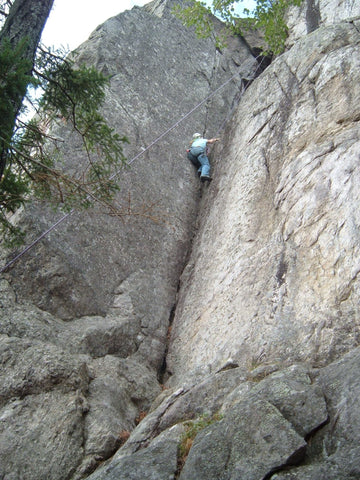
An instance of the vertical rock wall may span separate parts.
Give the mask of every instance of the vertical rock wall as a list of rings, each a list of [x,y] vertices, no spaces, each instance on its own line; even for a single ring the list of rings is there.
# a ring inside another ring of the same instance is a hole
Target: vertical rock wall
[[[359,424],[360,412],[358,371],[360,354],[359,345],[359,182],[359,18],[346,21],[346,13],[337,4],[339,22],[310,28],[250,86],[225,131],[222,144],[215,151],[216,166],[213,182],[203,193],[199,215],[199,225],[191,255],[182,275],[167,359],[169,379],[166,390],[156,399],[149,413],[110,462],[93,473],[88,480],[121,480],[146,477],[158,480],[259,480],[349,480],[360,477]],[[310,18],[300,17],[304,25]]]
[[[359,21],[355,19],[321,27],[301,39],[288,51],[275,60],[262,76],[255,81],[247,91],[225,134],[225,144],[215,152],[217,160],[215,178],[205,196],[202,205],[200,227],[191,258],[182,276],[180,294],[173,327],[168,362],[173,384],[218,370],[230,358],[242,365],[275,364],[286,365],[300,360],[322,366],[357,346],[359,341],[359,228],[360,221],[359,198],[359,102],[360,98]]]
[[[359,3],[353,0],[304,0],[300,7],[291,7],[287,13],[287,24],[289,27],[289,36],[287,40],[288,47],[293,45],[295,41],[313,31],[323,25],[335,24],[345,20],[358,17],[360,14],[360,7]]]
[[[126,135],[130,142],[124,151],[129,160],[136,158],[129,168],[120,172],[120,192],[115,203],[124,213],[123,218],[109,217],[99,210],[73,214],[18,261],[2,276],[0,286],[0,351],[1,371],[0,408],[0,477],[15,480],[61,480],[88,474],[101,461],[111,456],[126,438],[160,391],[158,376],[166,347],[168,324],[175,301],[179,277],[191,243],[201,190],[194,168],[185,155],[185,149],[195,130],[215,135],[238,100],[242,75],[249,76],[258,65],[242,39],[231,39],[228,48],[221,52],[217,50],[213,40],[200,40],[171,15],[172,1],[152,3],[145,8],[134,8],[110,19],[95,30],[89,39],[74,52],[77,62],[92,65],[111,77],[103,114],[120,135]],[[61,216],[35,202],[23,213],[20,221],[27,226],[29,244]],[[83,161],[84,154],[77,138],[61,122],[52,128],[64,141],[64,161],[75,171]],[[208,96],[230,78],[234,78],[214,97]],[[185,121],[179,122],[200,102],[201,106]],[[2,252],[2,260],[11,259],[15,252]]]
[[[0,280],[0,476],[10,480],[57,480],[202,479],[351,480],[360,477],[359,448],[359,266],[359,96],[359,20],[356,2],[306,2],[306,8],[290,14],[300,30],[292,29],[288,49],[248,89],[223,133],[221,144],[213,151],[214,181],[201,189],[192,165],[184,158],[184,149],[194,130],[213,137],[231,114],[240,97],[240,76],[251,76],[257,65],[242,39],[232,39],[227,50],[219,52],[211,40],[199,40],[170,15],[175,0],[157,0],[146,7],[126,12],[101,25],[77,51],[77,59],[93,65],[112,76],[103,113],[121,134],[127,134],[131,142],[126,151],[129,159],[146,150],[121,176],[120,205],[128,205],[129,194],[134,209],[152,205],[160,223],[132,217],[125,222],[95,212],[75,214],[7,272]],[[34,237],[53,222],[53,213],[34,203],[23,217]],[[57,132],[66,140],[65,157],[74,169],[82,159],[82,151],[65,126],[59,124]],[[157,377],[166,347],[169,319],[177,299],[166,366],[169,379],[162,391]],[[165,136],[161,135],[205,98],[200,108]],[[208,95],[235,75],[214,98]],[[337,11],[335,24],[329,17],[332,5]]]
[[[199,226],[190,258],[182,274],[167,360],[169,378],[166,389],[155,401],[150,412],[111,461],[92,474],[88,480],[123,480],[145,476],[159,480],[259,480],[349,480],[360,478],[359,423],[360,414],[358,369],[359,365],[359,197],[359,95],[359,18],[346,19],[347,15],[336,3],[338,21],[313,28],[298,37],[289,51],[282,55],[250,86],[225,131],[223,144],[217,148],[214,180],[203,193],[199,215]],[[304,25],[310,19],[299,16]]]

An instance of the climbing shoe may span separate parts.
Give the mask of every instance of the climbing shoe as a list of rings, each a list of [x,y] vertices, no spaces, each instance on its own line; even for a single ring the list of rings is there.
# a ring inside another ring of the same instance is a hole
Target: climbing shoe
[[[208,181],[209,183],[212,179],[211,177],[207,175],[204,175],[200,177],[200,180],[203,182]]]

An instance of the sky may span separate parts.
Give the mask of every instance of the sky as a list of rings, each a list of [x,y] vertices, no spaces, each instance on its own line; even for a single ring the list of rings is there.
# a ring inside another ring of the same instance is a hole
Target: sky
[[[91,32],[95,30],[97,26],[101,24],[109,18],[118,14],[135,6],[143,6],[152,0],[55,0],[54,5],[44,29],[42,37],[42,42],[48,46],[60,47],[62,46],[71,50],[76,48],[90,36]]]
[[[109,18],[118,14],[135,6],[143,6],[152,0],[55,0],[53,8],[44,29],[42,37],[42,41],[46,46],[65,47],[66,49],[73,50],[86,40],[97,27]],[[241,4],[241,8],[245,7],[246,1]],[[211,4],[211,0],[207,1]]]

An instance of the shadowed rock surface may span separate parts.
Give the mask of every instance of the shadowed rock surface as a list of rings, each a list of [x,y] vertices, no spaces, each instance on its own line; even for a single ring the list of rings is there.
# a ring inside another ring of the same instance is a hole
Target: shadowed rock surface
[[[242,93],[242,80],[260,72],[250,46],[240,38],[230,39],[228,48],[220,52],[211,40],[199,40],[170,13],[175,0],[157,0],[140,9],[136,7],[104,22],[76,52],[77,61],[92,65],[112,76],[103,113],[112,125],[131,140],[125,152],[129,160],[145,149],[128,170],[121,171],[119,205],[144,214],[119,220],[97,211],[75,213],[0,278],[0,477],[9,480],[130,480],[196,480],[353,480],[360,477],[359,290],[359,233],[360,5],[338,0],[308,0],[288,13],[290,29],[288,48]],[[184,151],[194,131],[223,138],[211,156],[214,179],[210,185],[202,187]],[[55,221],[54,213],[35,203],[21,215],[31,240]],[[83,154],[77,139],[62,124],[53,127],[66,141],[64,156],[72,169],[82,162]],[[160,136],[201,102],[201,106],[165,136]],[[158,223],[146,218],[142,205],[151,206]],[[3,262],[14,253],[2,251]],[[215,96],[210,94],[229,81]]]
[[[1,423],[0,448],[0,476],[27,479],[61,479],[91,471],[99,461],[110,456],[123,441],[160,391],[158,375],[163,363],[169,320],[175,303],[179,277],[191,244],[201,191],[193,166],[184,155],[194,130],[210,136],[215,135],[238,102],[242,86],[241,77],[253,75],[258,65],[249,48],[241,39],[230,39],[228,48],[221,52],[217,50],[213,40],[200,40],[170,14],[174,2],[154,2],[143,8],[134,8],[110,19],[96,29],[90,37],[75,53],[78,62],[92,65],[112,77],[104,108],[104,115],[117,132],[130,138],[125,152],[129,162],[195,107],[201,104],[186,121],[170,131],[120,174],[121,191],[116,203],[125,213],[123,218],[110,217],[98,211],[73,214],[7,272],[1,282],[1,322],[3,375],[2,398],[5,418],[9,419],[7,403],[16,398],[20,406],[26,403],[28,415],[11,428],[6,420]],[[50,406],[64,388],[69,399],[59,402],[54,417],[70,417],[68,410],[79,395],[87,406],[74,412],[80,418],[75,423],[79,436],[76,445],[57,444],[57,420],[52,419]],[[30,242],[55,222],[60,216],[38,204],[32,204],[20,220],[28,227]],[[62,123],[53,127],[57,135],[65,140],[64,156],[71,169],[76,169],[84,157],[79,141]],[[33,446],[34,454],[44,457],[43,466],[24,466],[25,450],[38,428],[38,420],[33,418],[32,407],[38,419],[44,414],[42,441]],[[77,373],[79,361],[87,373],[80,387],[67,380]],[[70,460],[49,462],[45,460],[54,450],[59,457],[68,457],[68,448],[74,452]],[[45,391],[50,405],[37,400],[31,408],[28,399],[40,397]],[[212,92],[228,81],[215,97]],[[129,204],[133,215],[127,216]],[[18,466],[17,473],[12,473],[14,465]]]

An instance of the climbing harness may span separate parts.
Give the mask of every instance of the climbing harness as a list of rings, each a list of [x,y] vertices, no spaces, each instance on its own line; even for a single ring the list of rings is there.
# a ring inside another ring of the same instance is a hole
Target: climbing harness
[[[186,119],[191,116],[194,112],[238,76],[238,72],[230,78],[216,89],[203,100],[183,116],[175,123],[154,140],[145,148],[144,148],[127,163],[130,165],[151,148]],[[1,268],[0,273],[4,272],[36,245],[45,237],[57,227],[70,217],[72,216],[76,209],[73,209],[64,215],[18,254],[3,267]],[[262,65],[265,56],[260,62],[259,62],[252,79],[256,78],[256,74]],[[118,170],[108,179],[113,180],[122,170]],[[239,97],[239,100],[245,92],[249,83],[242,90]],[[229,117],[229,114],[221,126],[221,129]],[[257,60],[260,57],[256,57]]]

